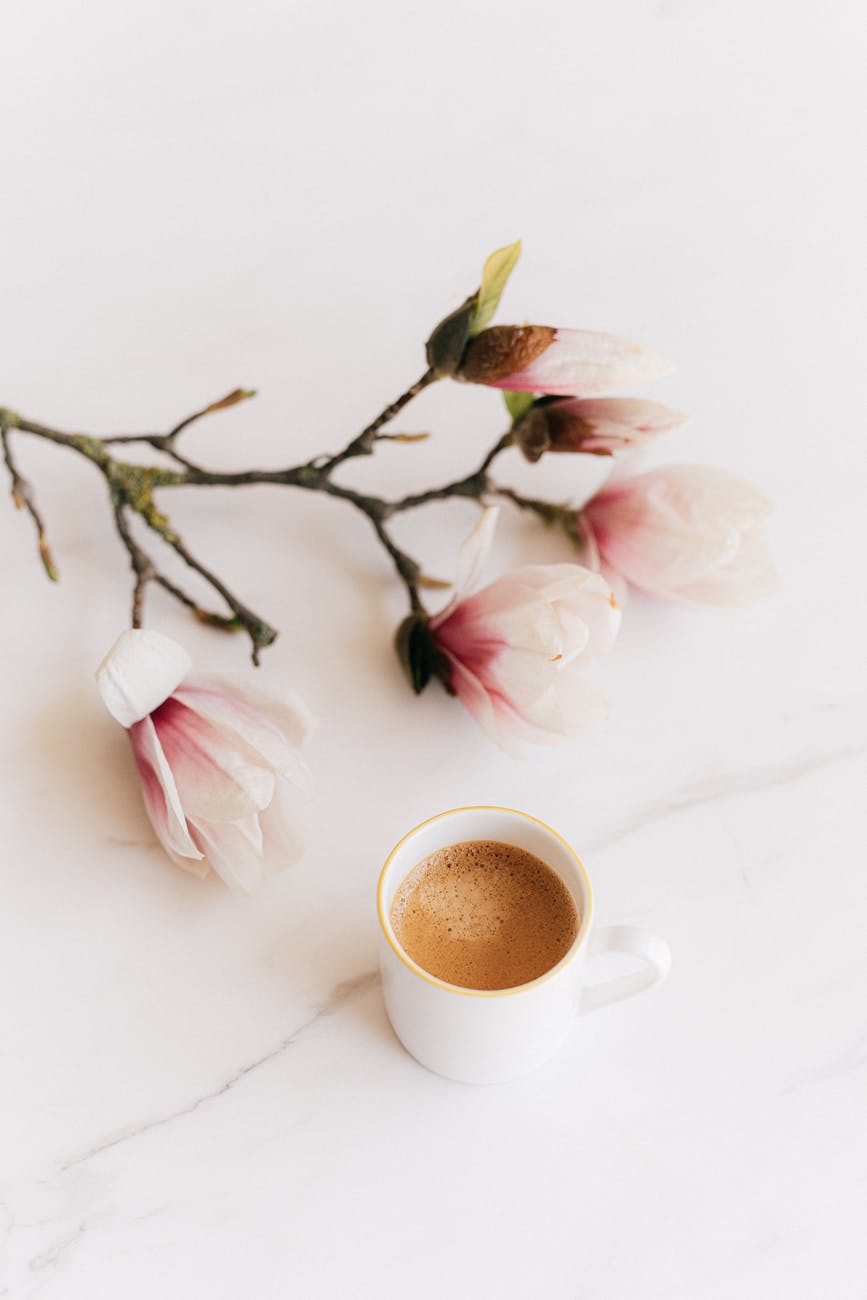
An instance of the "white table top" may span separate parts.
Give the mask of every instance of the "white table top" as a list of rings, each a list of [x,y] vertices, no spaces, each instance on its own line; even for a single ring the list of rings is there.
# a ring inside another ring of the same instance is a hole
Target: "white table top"
[[[5,43],[0,402],[60,427],[106,432],[163,426],[239,383],[259,386],[261,398],[189,433],[190,455],[226,466],[287,463],[339,445],[421,370],[421,343],[433,322],[474,286],[483,255],[520,234],[526,247],[502,316],[612,330],[677,358],[682,370],[647,393],[694,415],[651,459],[711,461],[757,479],[775,500],[782,595],[747,612],[700,615],[634,599],[606,674],[616,707],[605,729],[574,745],[505,758],[439,690],[411,698],[389,647],[404,599],[365,521],[337,503],[275,489],[177,494],[172,510],[187,539],[283,630],[261,669],[264,682],[297,687],[322,718],[309,755],[317,780],[305,859],[248,903],[172,869],[152,840],[123,733],[101,711],[91,672],[127,618],[130,582],[96,474],[60,449],[19,441],[19,458],[38,491],[63,579],[55,589],[40,574],[28,519],[0,509],[6,634],[2,642],[3,901],[0,910],[0,1296],[45,1300],[502,1296],[672,1300],[861,1300],[866,1283],[865,1207],[864,512],[863,192],[855,192],[864,103],[854,4],[827,13],[792,5],[468,4],[445,16],[410,5],[113,5],[18,7]],[[583,853],[594,879],[599,920],[637,922],[669,938],[675,965],[663,989],[584,1021],[553,1063],[520,1083],[486,1090],[450,1084],[417,1067],[389,1032],[375,970],[374,884],[384,855],[404,830],[436,810],[477,801],[522,807],[558,827]],[[345,480],[396,490],[472,466],[503,424],[495,393],[441,388],[424,395],[404,423],[437,436],[345,470]],[[457,502],[400,520],[400,537],[446,577],[474,508]],[[157,594],[148,615],[211,669],[247,671],[244,645],[197,627]],[[492,573],[523,559],[565,558],[559,543],[511,515],[503,520]],[[568,496],[579,484],[573,462],[522,468],[510,452],[503,473]]]

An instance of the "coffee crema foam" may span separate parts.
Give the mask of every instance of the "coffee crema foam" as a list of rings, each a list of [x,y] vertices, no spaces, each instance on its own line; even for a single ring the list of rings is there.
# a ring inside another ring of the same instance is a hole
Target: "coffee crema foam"
[[[496,841],[474,840],[453,844],[426,856],[402,881],[391,904],[390,919],[397,940],[412,960],[436,978],[458,986],[481,990],[508,989],[534,980],[555,966],[574,943],[581,921],[571,893],[559,876],[540,859],[519,847]]]

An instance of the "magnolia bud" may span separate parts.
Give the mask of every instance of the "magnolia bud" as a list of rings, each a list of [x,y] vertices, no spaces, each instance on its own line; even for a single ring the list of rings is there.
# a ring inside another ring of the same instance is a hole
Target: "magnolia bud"
[[[514,430],[514,439],[527,460],[534,463],[546,452],[576,452],[585,450],[584,444],[592,432],[591,426],[577,413],[564,409],[576,404],[569,401],[543,400],[533,405]],[[598,449],[595,454],[611,454],[608,449]]]
[[[495,326],[485,330],[469,341],[456,377],[472,383],[495,384],[500,380],[523,371],[545,351],[554,340],[557,330],[548,326],[525,325],[521,326]]]
[[[603,456],[645,443],[652,438],[684,424],[686,417],[664,405],[640,399],[620,398],[566,398],[562,399],[543,399],[535,403],[515,428],[515,440],[528,460],[535,462],[546,452],[582,453]]]

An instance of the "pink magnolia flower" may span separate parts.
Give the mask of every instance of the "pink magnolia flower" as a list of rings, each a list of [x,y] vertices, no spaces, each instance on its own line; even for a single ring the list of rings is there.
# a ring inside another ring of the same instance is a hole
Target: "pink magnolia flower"
[[[769,594],[776,588],[776,573],[763,532],[772,508],[762,493],[751,483],[712,467],[681,465],[612,480],[584,506],[578,521],[601,571],[609,570],[652,594],[694,606],[737,605]]]
[[[654,438],[686,423],[688,417],[660,403],[630,398],[565,398],[550,400],[544,399],[533,406],[515,428],[515,440],[528,460],[535,463],[545,452],[608,455],[647,443]]]
[[[501,747],[513,753],[521,740],[537,742],[576,735],[606,715],[605,699],[583,674],[583,662],[610,649],[618,631],[620,614],[607,583],[599,574],[570,563],[520,567],[469,597],[464,594],[476,583],[491,541],[498,511],[490,508],[465,543],[461,553],[455,595],[447,607],[430,620],[429,626],[436,648],[445,656],[449,667],[448,684],[478,722]]]
[[[153,631],[125,630],[96,672],[100,694],[111,715],[128,730],[150,820],[167,854],[178,865],[203,878],[213,869],[232,890],[253,895],[266,871],[277,870],[297,860],[302,846],[290,827],[285,799],[288,788],[309,792],[309,771],[296,752],[312,728],[311,716],[299,701],[281,702],[245,682],[189,673],[192,662],[184,649],[168,637]]]
[[[606,334],[579,330],[528,325],[524,326],[497,326],[484,330],[469,342],[457,372],[457,378],[506,390],[556,395],[597,395],[666,375],[674,369],[671,363],[631,343]]]

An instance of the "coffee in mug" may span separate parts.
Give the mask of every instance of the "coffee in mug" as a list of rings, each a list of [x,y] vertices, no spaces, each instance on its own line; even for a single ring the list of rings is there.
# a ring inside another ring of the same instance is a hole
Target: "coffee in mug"
[[[535,1069],[555,1053],[572,1025],[589,1013],[635,994],[664,980],[671,959],[667,945],[656,936],[623,924],[594,928],[592,889],[583,863],[562,836],[531,815],[507,808],[477,805],[437,814],[405,834],[389,855],[381,872],[377,893],[381,967],[386,1011],[400,1041],[423,1066],[455,1080],[476,1084],[505,1082]],[[634,966],[630,972],[594,980],[595,956],[613,952],[621,954]]]
[[[476,990],[496,990],[516,987],[534,981],[558,964],[574,944],[582,921],[571,892],[559,875],[532,853],[515,845],[493,840],[466,840],[439,848],[422,859],[399,884],[390,908],[391,924],[398,942],[413,961],[428,973],[452,985]]]

